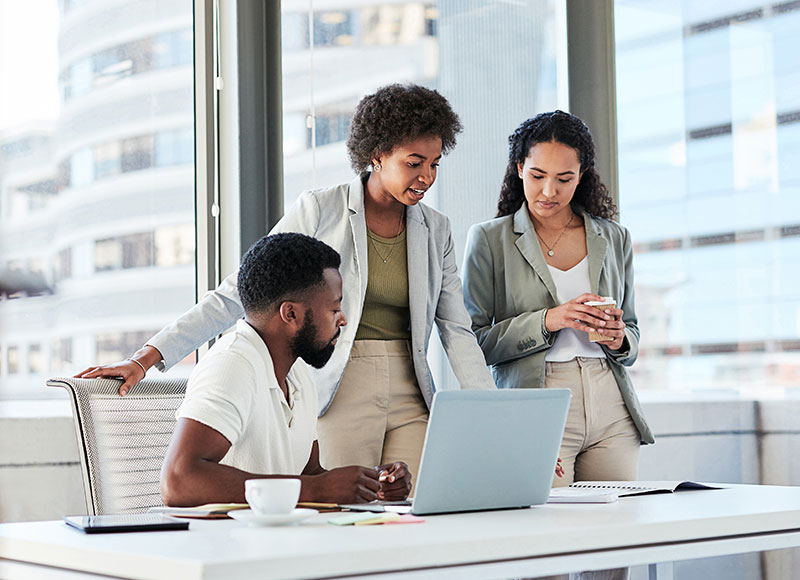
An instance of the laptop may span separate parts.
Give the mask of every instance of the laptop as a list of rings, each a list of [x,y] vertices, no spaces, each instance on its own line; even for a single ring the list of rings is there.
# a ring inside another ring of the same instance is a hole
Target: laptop
[[[500,509],[525,508],[547,502],[553,480],[571,395],[569,389],[500,389],[496,390],[458,390],[437,392],[433,399],[420,467],[410,512],[418,515]]]

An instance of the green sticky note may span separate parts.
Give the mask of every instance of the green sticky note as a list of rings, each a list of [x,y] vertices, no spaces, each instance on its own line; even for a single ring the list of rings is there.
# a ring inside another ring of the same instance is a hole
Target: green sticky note
[[[400,515],[395,513],[387,512],[388,513],[375,514],[374,518],[370,520],[354,522],[356,526],[363,525],[378,525],[392,522],[399,519]]]

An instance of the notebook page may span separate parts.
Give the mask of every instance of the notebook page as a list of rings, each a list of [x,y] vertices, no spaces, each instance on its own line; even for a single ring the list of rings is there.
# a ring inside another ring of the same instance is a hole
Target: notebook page
[[[719,486],[684,480],[669,480],[665,481],[583,481],[573,483],[570,487],[585,489],[590,489],[616,491],[623,495],[627,492],[641,493],[648,492],[673,492],[679,489],[683,490],[694,489],[719,489]]]

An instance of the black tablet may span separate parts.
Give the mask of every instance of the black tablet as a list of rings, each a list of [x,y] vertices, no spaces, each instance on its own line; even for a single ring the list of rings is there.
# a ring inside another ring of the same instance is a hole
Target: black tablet
[[[177,530],[187,530],[190,522],[184,521],[160,514],[142,513],[144,514],[125,514],[82,516],[64,516],[65,523],[86,533],[106,533],[152,531]]]

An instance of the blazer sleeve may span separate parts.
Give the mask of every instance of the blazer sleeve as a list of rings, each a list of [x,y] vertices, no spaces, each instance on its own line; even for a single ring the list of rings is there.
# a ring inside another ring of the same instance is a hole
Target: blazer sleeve
[[[625,366],[631,366],[636,360],[638,356],[640,333],[637,316],[635,312],[633,257],[632,244],[629,231],[623,227],[623,244],[620,258],[622,262],[624,298],[620,307],[623,311],[623,321],[626,326],[626,339],[619,351],[611,351],[600,342],[608,357]]]
[[[435,320],[443,347],[448,357],[449,363],[462,389],[496,389],[494,381],[485,361],[483,353],[470,327],[470,319],[465,308],[461,281],[458,274],[454,251],[454,245],[450,229],[449,219],[446,221],[446,247],[443,255],[442,278],[442,285],[436,309]]]
[[[162,356],[162,361],[155,366],[163,372],[173,366],[203,344],[214,338],[235,324],[237,320],[243,316],[243,309],[238,293],[238,269],[222,281],[216,289],[205,294],[200,301],[177,319],[165,327],[146,343],[158,349]],[[313,192],[303,193],[294,206],[276,225],[270,233],[291,232],[303,233],[313,236],[316,232],[319,221],[319,204]]]
[[[472,322],[472,328],[484,353],[487,364],[496,365],[516,360],[552,346],[555,339],[555,333],[551,333],[546,339],[543,332],[543,319],[546,309],[524,312],[503,320],[496,320],[494,254],[484,229],[479,223],[471,227],[468,234],[463,272],[464,278],[464,297],[467,310]],[[504,288],[511,284],[512,280],[504,280],[500,287]]]

